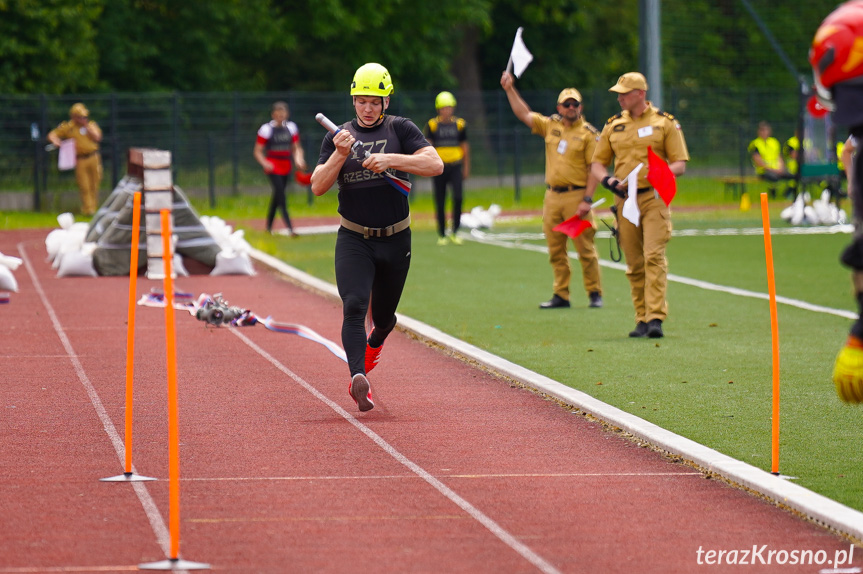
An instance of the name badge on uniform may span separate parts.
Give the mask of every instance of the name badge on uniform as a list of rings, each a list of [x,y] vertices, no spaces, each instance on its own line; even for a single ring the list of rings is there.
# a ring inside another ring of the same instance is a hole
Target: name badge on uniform
[[[565,153],[567,149],[567,141],[562,139],[559,143],[557,149],[557,153],[561,154],[561,155],[565,154]]]
[[[653,134],[653,130],[652,126],[648,126],[644,127],[637,129],[638,137],[645,137],[649,136]]]
[[[79,133],[83,135],[87,133],[87,129],[86,127],[82,127],[80,128],[79,129]]]

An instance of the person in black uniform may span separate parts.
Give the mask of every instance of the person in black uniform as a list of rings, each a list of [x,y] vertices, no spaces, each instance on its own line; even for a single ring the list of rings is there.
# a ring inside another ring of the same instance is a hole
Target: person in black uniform
[[[288,232],[293,238],[298,236],[293,229],[287,209],[286,189],[293,166],[292,159],[298,168],[304,172],[306,166],[303,149],[299,141],[299,131],[295,123],[289,120],[289,110],[286,102],[278,101],[273,104],[271,115],[272,120],[259,128],[253,152],[254,157],[268,175],[271,183],[272,193],[266,217],[266,230],[272,233],[272,226],[277,210],[281,215]]]
[[[470,150],[467,138],[467,125],[464,119],[454,115],[456,100],[452,93],[445,91],[436,96],[435,105],[438,115],[428,121],[423,131],[425,136],[435,148],[444,163],[444,170],[442,174],[433,178],[434,196],[439,238],[438,246],[447,245],[446,230],[446,191],[448,184],[452,189],[452,232],[448,239],[458,246],[464,242],[457,234],[460,224],[463,199],[463,181],[469,177],[470,169]]]
[[[863,33],[863,0],[851,0],[841,5],[828,15],[817,30],[809,52],[809,59],[813,69],[818,97],[827,109],[834,112],[833,119],[837,124],[848,127],[850,134],[859,141],[863,134],[863,63],[858,52],[859,40]],[[838,353],[834,366],[833,379],[837,393],[841,400],[850,403],[863,403],[863,184],[863,160],[858,153],[854,158],[848,194],[851,200],[854,229],[852,241],[841,254],[841,262],[852,270],[852,279],[859,311],[857,320],[853,323],[845,343]]]
[[[356,118],[342,125],[335,134],[329,133],[324,138],[318,163],[311,177],[312,192],[317,196],[323,195],[337,182],[341,225],[338,231],[335,252],[335,270],[337,287],[343,303],[342,341],[351,375],[349,393],[362,412],[374,408],[369,381],[366,376],[378,363],[383,343],[396,325],[396,311],[406,280],[411,260],[411,239],[409,205],[406,195],[388,184],[382,173],[386,171],[406,180],[410,174],[432,177],[443,172],[442,160],[416,125],[406,118],[386,114],[394,86],[386,68],[377,63],[368,63],[357,69],[350,87]],[[367,336],[364,323],[370,306],[374,328]]]

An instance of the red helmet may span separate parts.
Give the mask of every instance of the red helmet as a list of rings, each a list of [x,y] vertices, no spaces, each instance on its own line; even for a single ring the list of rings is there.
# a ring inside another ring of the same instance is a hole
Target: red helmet
[[[845,82],[863,76],[863,0],[851,0],[841,5],[826,17],[816,32],[809,53],[809,61],[812,66],[817,86],[821,88],[831,89],[835,84]]]

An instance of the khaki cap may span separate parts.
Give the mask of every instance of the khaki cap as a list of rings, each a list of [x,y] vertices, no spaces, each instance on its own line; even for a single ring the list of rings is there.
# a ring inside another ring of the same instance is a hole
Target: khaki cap
[[[559,105],[569,99],[573,99],[580,103],[583,101],[580,93],[574,88],[566,88],[560,92],[557,102]]]
[[[75,103],[70,109],[69,113],[71,117],[89,117],[89,110],[85,107],[83,103]]]
[[[634,90],[647,90],[648,86],[645,77],[641,74],[637,72],[632,72],[624,74],[620,77],[615,85],[608,90],[619,93],[627,93]]]

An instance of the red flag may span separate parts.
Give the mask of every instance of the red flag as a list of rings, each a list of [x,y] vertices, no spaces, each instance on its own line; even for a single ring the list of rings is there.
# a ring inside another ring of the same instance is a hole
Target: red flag
[[[554,227],[553,230],[556,231],[561,232],[574,239],[575,238],[586,229],[591,226],[591,222],[583,220],[577,215],[572,217]]]
[[[647,180],[656,190],[668,207],[676,193],[676,180],[667,163],[656,154],[649,145],[648,150],[648,169]]]

